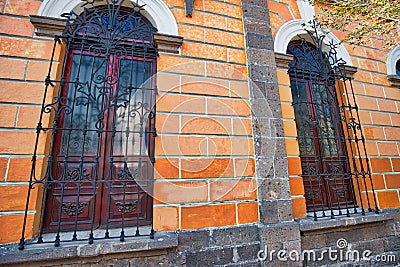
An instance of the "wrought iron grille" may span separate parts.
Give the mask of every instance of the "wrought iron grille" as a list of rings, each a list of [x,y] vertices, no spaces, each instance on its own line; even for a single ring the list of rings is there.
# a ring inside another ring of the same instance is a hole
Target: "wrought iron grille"
[[[356,213],[378,212],[375,192],[371,177],[371,173],[365,145],[365,140],[360,122],[356,100],[352,84],[352,79],[346,72],[346,62],[342,59],[337,57],[336,49],[338,45],[333,43],[324,44],[325,35],[320,32],[316,23],[314,22],[312,31],[308,31],[307,40],[301,36],[299,40],[290,42],[287,53],[294,55],[294,59],[289,65],[289,73],[298,138],[307,210],[316,221],[319,217],[332,217],[343,215],[349,216]]]
[[[152,204],[155,122],[155,101],[156,89],[155,78],[157,52],[154,45],[153,34],[156,30],[141,13],[143,7],[126,0],[106,0],[104,5],[97,5],[97,1],[85,0],[82,6],[83,11],[79,14],[72,12],[62,16],[67,19],[66,28],[62,35],[55,38],[51,62],[45,84],[45,90],[32,163],[30,182],[24,222],[20,244],[20,250],[28,243],[54,242],[55,246],[59,246],[61,242],[86,240],[91,244],[95,239],[110,238],[118,238],[123,242],[126,237],[147,235],[153,238],[154,232],[152,225]],[[39,233],[37,239],[26,243],[25,236],[27,224],[27,217],[33,190],[38,191],[43,203],[39,216]],[[57,46],[63,46],[66,52],[62,65],[61,79],[51,80],[52,66]],[[49,139],[48,152],[44,160],[43,172],[37,168],[37,157],[39,137],[45,133]],[[43,125],[43,118],[47,113],[52,119],[51,125]],[[52,103],[47,103],[48,96],[52,96]]]

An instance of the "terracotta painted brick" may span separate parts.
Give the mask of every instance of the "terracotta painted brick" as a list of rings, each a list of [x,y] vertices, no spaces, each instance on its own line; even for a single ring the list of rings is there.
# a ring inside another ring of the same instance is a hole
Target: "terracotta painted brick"
[[[8,182],[28,182],[30,179],[31,169],[32,163],[31,158],[11,158],[10,160],[8,174],[6,178],[7,183]],[[36,178],[40,178],[43,173],[44,175],[44,169],[42,174],[42,167],[43,159],[41,158],[37,158],[36,165]]]
[[[399,154],[399,152],[397,148],[397,144],[395,143],[384,143],[378,142],[380,143],[377,143],[380,155],[383,156],[398,156]]]
[[[157,158],[155,163],[154,166],[154,175],[155,179],[179,178],[179,159],[171,158]]]
[[[384,91],[382,86],[381,86],[366,84],[365,87],[365,91],[366,95],[378,97],[385,97]]]
[[[374,125],[389,125],[393,124],[391,122],[390,115],[386,113],[378,112],[371,112],[371,114],[372,120]]]
[[[287,156],[296,156],[300,155],[299,149],[299,145],[297,140],[295,139],[285,139],[286,149]]]
[[[400,89],[391,87],[385,87],[384,91],[385,91],[386,98],[391,99],[400,100]]]
[[[7,4],[6,6],[5,13],[23,16],[28,16],[31,14],[37,14],[42,2],[41,1],[29,0],[7,0]]]
[[[361,57],[368,58],[364,47],[360,46],[357,46],[346,43],[344,43],[344,45],[346,49],[350,54],[352,56],[356,56]]]
[[[305,192],[304,189],[303,178],[299,177],[292,177],[289,179],[290,185],[290,191],[292,196],[300,195],[303,196]]]
[[[397,128],[384,128],[385,133],[386,135],[386,139],[389,140],[400,140],[400,128],[396,127]]]
[[[385,140],[385,137],[383,129],[379,127],[369,127],[365,126],[363,129],[364,135],[367,140]]]
[[[217,95],[215,96],[229,96],[229,82],[225,80],[214,79],[210,78],[195,77],[187,76],[182,76],[182,81],[181,90],[183,93],[194,94]]]
[[[227,158],[198,158],[196,159],[181,159],[181,172],[182,178],[209,178],[230,177],[234,177],[234,170],[233,159]]]
[[[181,120],[182,128],[182,133],[191,134],[203,134],[224,135],[228,135],[232,133],[231,121],[229,118],[207,117],[182,116]]]
[[[239,6],[232,5],[212,0],[204,0],[205,11],[217,14],[219,14],[240,19],[242,19],[242,8]]]
[[[13,128],[14,126],[16,116],[17,112],[17,106],[1,106],[0,119],[0,127],[9,128]]]
[[[385,179],[387,188],[390,189],[400,189],[400,174],[385,174]]]
[[[377,102],[378,100],[379,109],[380,111],[397,112],[396,102],[394,101],[388,100],[384,100],[378,99]]]
[[[258,222],[259,218],[258,217],[258,203],[256,202],[250,202],[248,203],[239,203],[237,204],[238,222],[240,224],[248,224]]]
[[[178,207],[155,207],[153,210],[153,224],[156,231],[170,231],[177,230],[179,225],[179,222]]]
[[[7,168],[8,162],[8,158],[0,158],[0,182],[3,182],[5,177],[5,175]]]
[[[205,59],[207,59],[223,61],[227,61],[227,48],[219,46],[210,45],[208,44],[196,43],[188,42],[184,42],[181,49],[181,54],[184,56]]]
[[[290,104],[285,103],[281,103],[282,114],[282,118],[287,119],[294,119],[295,117],[294,109],[292,105]]]
[[[277,74],[278,84],[281,85],[288,86],[289,88],[290,84],[290,79],[288,73],[282,70],[277,70]]]
[[[378,110],[378,107],[377,102],[375,98],[359,96],[357,96],[357,103],[360,109],[363,110]]]
[[[229,137],[231,138],[209,138],[208,149],[210,155],[217,155],[219,156],[224,155],[228,155],[239,156],[237,155],[246,156],[250,156],[254,155],[254,150],[253,139],[249,139],[241,138]]]
[[[378,67],[377,62],[369,59],[358,58],[360,69],[364,69],[365,70],[378,72],[379,71]]]
[[[373,83],[386,86],[390,86],[390,83],[388,79],[387,78],[386,73],[384,76],[383,74],[371,73],[372,78],[373,82]]]
[[[224,30],[226,30],[227,26],[227,18],[223,16],[220,16],[213,14],[204,13],[202,14],[204,18],[203,26],[213,28]]]
[[[207,26],[212,27],[212,25],[218,26],[223,28],[224,30],[226,27],[225,17],[213,16],[217,17],[210,21],[206,20],[211,19],[211,16],[207,16],[205,13],[194,10],[193,13],[192,17],[186,17],[186,11],[183,9],[173,9],[171,10],[175,18],[178,23],[186,24],[190,24],[198,26]],[[205,19],[206,16],[208,18],[206,19]]]
[[[28,65],[26,77],[26,80],[33,81],[44,81],[48,74],[50,63],[41,61],[37,61],[29,60]],[[55,63],[52,65],[51,76],[52,79],[56,79],[56,75],[58,66],[59,65]]]
[[[220,63],[212,62],[206,62],[206,75],[210,77],[216,77],[229,79],[240,80],[247,80],[247,67],[233,64]]]
[[[252,121],[249,119],[234,119],[232,120],[233,124],[233,133],[236,135],[246,135],[251,136],[252,134]]]
[[[32,154],[34,148],[36,137],[36,132],[4,132],[0,131],[0,153],[5,154]],[[38,149],[38,154],[43,154],[44,148],[45,138],[45,134],[42,134],[39,140]],[[18,144],[17,146],[14,144]]]
[[[283,121],[284,129],[284,136],[287,137],[297,137],[297,130],[295,121]]]
[[[235,169],[236,177],[247,177],[254,176],[255,172],[255,162],[253,158],[248,158],[250,159],[235,159]]]
[[[232,33],[224,31],[210,29],[206,29],[206,42],[209,43],[239,48],[244,48],[244,35],[242,34],[236,33]]]
[[[194,229],[214,227],[223,226],[230,226],[236,224],[236,204],[223,204],[219,205],[213,205],[190,207],[181,207],[181,229]]]
[[[294,19],[289,9],[288,5],[285,5],[285,4],[272,1],[268,1],[268,7],[270,11],[277,13],[283,18],[286,22]]]
[[[301,162],[300,157],[289,157],[288,160],[288,167],[289,175],[292,176],[300,176],[302,173]]]
[[[366,179],[365,179],[361,177],[359,178],[358,179],[358,184],[355,180],[353,184],[356,194],[358,194],[360,188],[363,193],[366,189],[368,190],[372,190],[371,183],[371,182],[368,178]],[[371,178],[372,182],[372,183],[374,190],[382,190],[386,189],[385,183],[383,175],[375,174],[373,174]]]
[[[378,148],[377,147],[377,143],[375,142],[369,142],[365,143],[365,144],[368,157],[369,156],[378,156],[379,154]],[[364,151],[364,149],[360,149],[360,152],[363,157],[365,153],[363,153]]]
[[[29,58],[45,59],[49,60],[50,59],[53,47],[53,41],[46,41],[35,39],[26,39],[10,37],[0,36],[0,42],[2,45],[0,48],[0,55],[7,56],[15,56]],[[56,56],[60,52],[57,50]]]
[[[379,206],[381,209],[390,208],[396,208],[400,206],[400,203],[398,193],[397,191],[392,191],[388,192],[378,192],[377,194],[379,205]]]
[[[244,29],[244,26],[242,21],[241,20],[231,19],[232,18],[228,18],[226,19],[227,23],[227,30],[240,33],[243,33]],[[240,1],[242,0],[238,0]]]
[[[157,98],[157,110],[167,112],[175,112],[198,113],[205,113],[206,106],[204,97],[197,97],[185,96],[177,94],[166,94],[160,93]]]
[[[363,111],[359,111],[360,123],[365,124],[372,124],[372,122],[371,113],[369,112]]]
[[[222,180],[218,181],[210,181],[210,201],[218,201],[239,200],[252,200],[257,199],[257,182],[254,180]]]
[[[281,85],[280,84],[279,89],[280,101],[283,102],[292,102],[292,95],[290,87]]]
[[[160,53],[160,54],[157,60],[157,67],[158,71],[162,71],[180,73],[198,75],[204,75],[205,71],[204,62],[200,60],[196,60],[185,58],[178,56],[173,56],[166,54]]]
[[[400,114],[390,114],[391,119],[393,127],[394,126],[400,126]]]
[[[0,77],[8,79],[16,79],[23,80],[26,69],[26,64],[27,64],[26,60],[14,59],[4,58],[0,58]],[[0,42],[1,44],[1,39]]]
[[[33,25],[29,20],[28,18],[19,18],[7,16],[0,16],[0,33],[31,37],[33,34],[34,29]]]
[[[0,211],[24,211],[26,203],[28,190],[28,186],[0,186]],[[31,210],[35,208],[36,203],[35,198],[36,200],[37,190],[31,190],[31,200],[29,204],[29,209]]]
[[[178,133],[180,132],[179,125],[179,115],[171,114],[165,115],[167,114],[157,114],[156,125],[157,132],[162,133]]]
[[[154,185],[154,198],[155,204],[161,204],[159,203],[170,204],[192,203],[195,202],[208,202],[208,182],[173,182],[175,183],[167,182],[156,182]]]
[[[235,98],[239,97],[240,98],[249,98],[250,94],[250,90],[247,81],[230,81],[229,85],[230,89],[230,96]]]
[[[17,128],[36,128],[39,121],[40,113],[41,111],[41,107],[24,106],[20,106],[19,112],[18,113]],[[45,113],[43,115],[42,122],[42,126],[45,127],[51,127],[49,114]]]
[[[369,83],[373,83],[372,76],[372,74],[371,73],[366,71],[358,70],[353,76],[355,80],[364,82]]]
[[[241,49],[228,48],[227,50],[228,62],[234,63],[245,64],[246,64],[246,55],[245,50]]]
[[[373,49],[367,48],[365,48],[366,54],[368,59],[369,58],[374,59],[386,62],[387,54],[384,52],[380,50]]]
[[[353,86],[353,90],[355,94],[361,94],[363,95],[367,93],[365,93],[365,89],[364,87],[369,85],[367,85],[365,84],[360,82],[354,81],[352,83]]]
[[[159,136],[156,143],[155,150],[155,156],[161,156],[165,155],[170,156],[183,156],[181,155],[190,156],[198,156],[203,155],[203,156],[207,155],[207,141],[206,137],[198,137],[176,136]]]
[[[293,214],[294,218],[302,218],[306,217],[306,203],[305,198],[293,198],[292,201],[292,206]]]
[[[250,104],[248,100],[240,99],[235,99],[215,98],[208,98],[207,101],[207,113],[210,114],[222,115],[243,116],[249,116],[251,115]]]
[[[22,232],[22,226],[25,215],[19,214],[17,215],[4,215],[0,216],[0,244],[16,243],[20,240]],[[27,219],[27,223],[25,235],[26,238],[32,238],[32,232],[34,217],[34,215],[28,215]]]
[[[180,92],[180,76],[178,75],[171,74],[159,72],[157,74],[157,89],[158,91],[167,92]]]
[[[42,103],[44,85],[20,82],[8,82],[0,81],[0,102],[13,103],[19,103],[40,104]]]
[[[400,158],[391,158],[392,165],[393,167],[393,171],[396,172],[400,172]]]
[[[205,37],[205,29],[203,28],[193,26],[183,25],[178,25],[178,30],[179,36],[180,36],[184,38],[184,40],[188,40],[199,41],[204,42],[205,40],[204,35]]]
[[[374,172],[388,172],[392,171],[391,162],[390,164],[390,159],[386,158],[371,158],[370,160],[373,173]]]
[[[274,12],[270,12],[270,24],[271,26],[277,28],[275,29],[279,29],[285,22],[280,16],[279,14]]]

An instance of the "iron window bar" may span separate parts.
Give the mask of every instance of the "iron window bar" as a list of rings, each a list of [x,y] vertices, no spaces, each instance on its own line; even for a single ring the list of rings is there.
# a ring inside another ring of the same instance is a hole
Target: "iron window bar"
[[[46,79],[41,111],[37,128],[22,233],[19,245],[21,251],[27,244],[40,243],[53,243],[57,247],[63,242],[87,241],[90,245],[97,239],[119,238],[121,242],[130,237],[148,236],[154,238],[152,214],[153,179],[155,124],[155,98],[157,91],[155,79],[157,50],[154,44],[153,35],[156,30],[140,12],[144,7],[126,0],[106,0],[105,5],[99,6],[92,0],[84,0],[82,6],[83,12],[77,15],[74,11],[61,15],[68,20],[66,27],[61,36],[55,36],[50,65]],[[38,235],[34,240],[26,241],[26,235],[34,189],[38,194],[42,209],[37,212],[35,223],[39,224]],[[61,79],[52,80],[51,75],[57,46],[64,46],[66,52],[62,65]],[[49,140],[42,171],[38,169],[37,161],[40,140],[45,134]],[[52,124],[44,125],[44,116],[50,116]]]
[[[299,40],[291,42],[288,47],[288,52],[294,56],[288,71],[290,78],[298,137],[307,210],[315,220],[326,217],[331,218],[345,215],[350,217],[352,214],[372,212],[379,213],[374,186],[372,181],[369,160],[367,154],[364,136],[352,83],[352,78],[346,72],[346,62],[337,56],[337,50],[338,44],[332,43],[324,44],[325,37],[315,20],[307,32],[307,39],[299,36]]]

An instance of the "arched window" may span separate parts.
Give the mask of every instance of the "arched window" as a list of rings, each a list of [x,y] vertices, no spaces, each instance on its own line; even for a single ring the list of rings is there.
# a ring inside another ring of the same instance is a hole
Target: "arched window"
[[[336,85],[337,81],[331,63],[321,49],[317,49],[314,45],[303,39],[299,41],[293,41],[288,45],[287,53],[293,55],[294,59],[289,65],[290,84],[292,93],[298,137],[307,210],[315,212],[322,211],[342,210],[349,212],[349,208],[355,208],[356,200],[354,193],[351,169],[346,146],[345,134],[343,127],[343,120],[338,99]]]
[[[154,45],[153,34],[156,30],[140,12],[142,8],[131,3],[131,7],[122,6],[116,1],[110,1],[106,6],[95,6],[95,1],[84,1],[82,14],[71,13],[63,15],[67,20],[67,26],[61,37],[55,38],[63,43],[66,52],[60,80],[52,81],[48,77],[46,91],[49,92],[49,85],[56,85],[56,92],[53,103],[43,105],[42,113],[50,113],[54,121],[48,128],[39,122],[39,132],[47,131],[50,136],[50,151],[47,160],[47,168],[42,178],[37,177],[34,164],[32,185],[44,183],[44,201],[40,226],[39,242],[43,241],[43,233],[56,233],[54,244],[60,245],[60,232],[71,232],[71,240],[88,240],[91,244],[95,237],[94,233],[95,229],[103,229],[102,238],[110,237],[112,228],[120,228],[119,236],[122,241],[129,234],[125,227],[134,227],[133,235],[143,235],[139,231],[139,226],[152,225],[152,197],[155,125],[155,87],[156,59],[157,53]],[[152,229],[148,234],[153,235]]]
[[[400,60],[398,60],[396,64],[396,72],[397,76],[399,76],[400,78]]]

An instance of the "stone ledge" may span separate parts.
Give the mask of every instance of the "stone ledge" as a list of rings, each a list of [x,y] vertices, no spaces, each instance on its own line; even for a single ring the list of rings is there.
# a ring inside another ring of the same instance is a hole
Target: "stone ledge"
[[[176,233],[172,232],[164,233],[156,233],[154,239],[150,239],[149,237],[143,237],[131,238],[124,242],[120,242],[119,240],[100,240],[91,245],[81,242],[64,243],[60,247],[56,247],[52,244],[29,245],[22,251],[18,250],[17,244],[0,246],[0,265],[23,264],[38,262],[65,260],[76,258],[92,258],[104,255],[129,253],[130,258],[134,258],[135,253],[139,254],[138,257],[143,255],[143,253],[151,255],[158,255],[167,254],[166,250],[177,247],[178,245],[178,237]]]
[[[351,215],[354,217],[338,217],[335,219],[326,218],[328,219],[320,219],[317,221],[315,221],[311,218],[298,219],[300,230],[301,232],[305,232],[323,230],[342,227],[354,226],[364,224],[375,223],[387,221],[392,220],[393,218],[392,214],[388,212],[383,212],[379,214],[355,215]]]
[[[396,75],[388,75],[387,77],[391,84],[391,86],[398,87],[400,87],[400,77]]]

